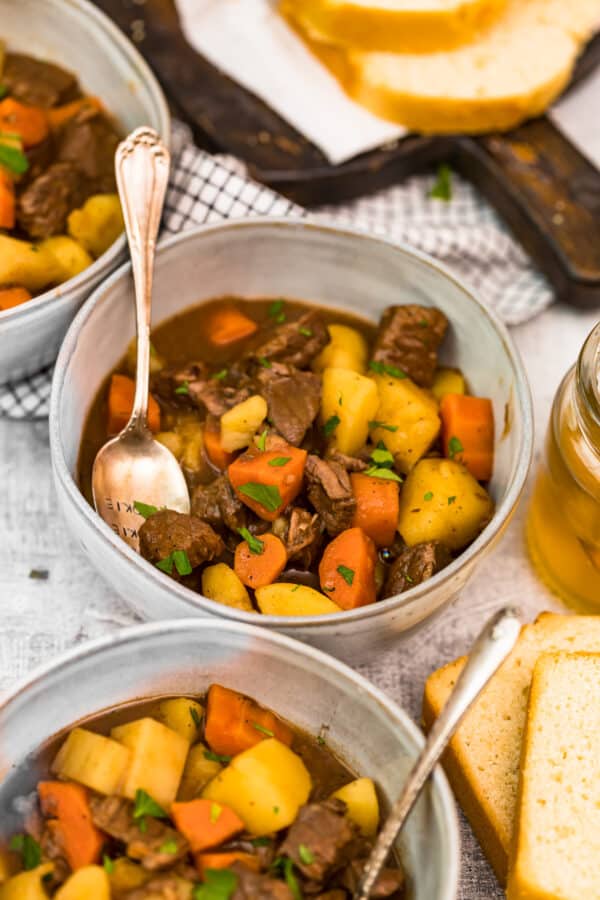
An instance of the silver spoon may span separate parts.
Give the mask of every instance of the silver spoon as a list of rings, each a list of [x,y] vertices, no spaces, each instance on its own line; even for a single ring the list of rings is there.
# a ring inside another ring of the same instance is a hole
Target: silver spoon
[[[190,510],[189,492],[181,469],[173,454],[163,445],[153,439],[147,423],[149,383],[151,301],[155,247],[169,175],[170,155],[155,131],[144,126],[133,132],[117,148],[115,160],[116,176],[130,250],[135,292],[137,339],[136,381],[133,408],[129,421],[121,433],[103,446],[95,458],[92,475],[93,498],[97,513],[134,549],[139,550],[138,530],[144,518],[135,510],[134,503],[139,502],[158,508],[164,507],[186,513]]]
[[[398,834],[420,794],[428,778],[467,712],[502,663],[514,647],[520,631],[519,613],[514,607],[506,607],[495,614],[485,626],[476,641],[455,687],[442,712],[432,727],[422,751],[409,775],[401,793],[376,841],[365,867],[361,880],[354,894],[354,900],[368,900]]]

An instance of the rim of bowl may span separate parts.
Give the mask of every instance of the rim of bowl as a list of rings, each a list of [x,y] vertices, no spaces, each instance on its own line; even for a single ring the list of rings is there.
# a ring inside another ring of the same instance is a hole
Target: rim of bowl
[[[148,91],[159,124],[157,129],[166,145],[170,145],[170,114],[165,96],[157,80],[149,66],[134,45],[108,16],[89,0],[61,0],[62,5],[71,6],[80,17],[91,20],[92,27],[105,32],[109,39],[136,72]],[[95,280],[114,264],[126,249],[126,237],[123,232],[104,253],[79,274],[57,286],[38,295],[21,305],[5,311],[0,310],[0,324],[5,327],[42,313],[48,305],[59,303],[63,300],[68,300],[72,291],[83,289],[90,282]]]
[[[246,635],[279,646],[299,655],[313,659],[320,668],[326,668],[335,673],[337,679],[351,683],[364,694],[368,695],[369,703],[382,709],[397,727],[403,731],[411,748],[419,752],[424,744],[424,736],[407,712],[381,690],[349,666],[324,652],[280,633],[268,631],[258,626],[211,617],[196,617],[140,624],[121,629],[114,634],[95,639],[57,655],[49,662],[37,667],[26,676],[18,680],[0,701],[0,716],[16,700],[41,683],[50,675],[69,669],[72,663],[84,658],[99,656],[112,647],[143,642],[146,636],[186,634],[206,628]],[[442,767],[439,763],[434,769],[433,780],[447,826],[445,834],[450,862],[440,900],[456,900],[460,873],[460,834],[455,800]]]
[[[458,279],[444,266],[431,257],[400,242],[351,227],[313,223],[302,218],[261,216],[206,225],[184,231],[164,241],[158,249],[158,255],[179,244],[199,240],[206,234],[222,230],[228,231],[269,227],[330,233],[381,244],[416,258],[456,285],[489,321],[500,338],[513,368],[515,399],[522,417],[521,440],[515,452],[517,463],[506,493],[490,522],[476,539],[449,565],[427,581],[393,597],[352,610],[311,616],[278,616],[261,614],[262,628],[317,629],[324,625],[336,625],[340,628],[418,603],[434,588],[452,580],[456,573],[492,544],[508,522],[522,494],[531,463],[533,448],[533,416],[531,395],[528,380],[519,354],[503,322]],[[90,296],[72,322],[59,353],[52,383],[49,422],[51,457],[55,475],[69,500],[88,522],[103,542],[126,558],[146,581],[149,588],[158,582],[188,609],[252,625],[256,613],[243,612],[213,601],[179,584],[155,568],[118,537],[86,501],[64,460],[60,427],[60,409],[65,382],[64,374],[77,344],[78,335],[91,313],[106,291],[130,272],[130,263],[126,263],[108,277]]]

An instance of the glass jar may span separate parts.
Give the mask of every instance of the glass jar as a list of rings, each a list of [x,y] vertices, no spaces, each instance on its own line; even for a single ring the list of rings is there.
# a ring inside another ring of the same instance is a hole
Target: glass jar
[[[600,323],[587,338],[576,364],[565,376],[554,399],[546,441],[544,458],[536,482],[527,521],[527,541],[533,563],[542,580],[568,605],[579,612],[600,613]]]

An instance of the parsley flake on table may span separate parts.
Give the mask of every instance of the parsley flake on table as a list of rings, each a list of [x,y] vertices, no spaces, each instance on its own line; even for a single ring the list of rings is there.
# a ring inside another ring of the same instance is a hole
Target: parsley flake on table
[[[326,437],[331,436],[340,423],[340,418],[334,414],[325,423],[323,427],[323,431]]]
[[[204,883],[193,888],[192,896],[192,900],[230,900],[236,889],[238,881],[237,875],[228,869],[209,869],[207,868],[204,873]]]
[[[247,543],[251,553],[258,555],[262,554],[264,551],[264,542],[259,539],[250,532],[246,527],[238,528],[238,533]]]
[[[452,459],[459,453],[463,452],[464,448],[459,438],[455,436],[451,436],[449,440],[448,446],[449,458]]]
[[[48,580],[49,576],[49,570],[45,569],[31,569],[29,573],[28,577],[33,580]]]
[[[261,505],[268,511],[273,512],[279,508],[282,504],[282,500],[279,489],[276,485],[266,485],[255,482],[247,482],[239,487],[238,491]]]
[[[343,565],[339,565],[336,570],[342,577],[346,583],[350,586],[353,584],[355,574],[354,570],[348,567]]]
[[[447,202],[452,199],[452,169],[446,164],[441,164],[438,169],[436,180],[429,194],[429,198],[438,199]]]

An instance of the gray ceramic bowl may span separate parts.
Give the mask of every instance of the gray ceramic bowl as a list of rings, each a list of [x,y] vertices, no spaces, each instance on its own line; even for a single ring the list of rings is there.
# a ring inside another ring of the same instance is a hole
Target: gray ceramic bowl
[[[9,49],[22,51],[67,66],[77,74],[84,89],[89,93],[99,96],[117,120],[124,134],[143,124],[153,126],[167,142],[170,130],[168,109],[160,87],[147,65],[133,46],[109,19],[87,0],[0,0],[0,37],[6,41]],[[36,372],[54,360],[65,333],[76,312],[98,283],[125,259],[125,237],[121,236],[110,249],[77,277],[17,308],[0,313],[0,384]]]
[[[433,260],[396,244],[355,231],[288,220],[252,219],[184,233],[163,246],[157,256],[153,321],[161,321],[202,300],[225,294],[305,298],[377,319],[384,308],[392,303],[415,302],[441,307],[453,325],[443,353],[464,371],[475,394],[492,397],[498,429],[495,468],[491,489],[496,502],[495,516],[480,536],[453,563],[429,581],[389,600],[343,613],[299,618],[267,616],[241,612],[208,600],[178,584],[137,555],[97,516],[81,495],[74,477],[83,425],[94,396],[109,371],[118,362],[135,330],[129,267],[114,273],[95,293],[76,318],[63,345],[56,367],[50,413],[51,449],[58,499],[72,533],[104,577],[146,618],[166,618],[207,613],[283,631],[353,663],[367,661],[451,600],[463,587],[477,565],[502,533],[518,500],[530,465],[532,441],[531,400],[523,368],[506,330],[483,305]]]
[[[281,636],[253,627],[208,618],[140,626],[122,631],[116,637],[96,641],[63,656],[16,688],[0,707],[0,780],[53,734],[94,713],[137,698],[203,693],[213,681],[245,692],[311,734],[318,734],[325,725],[328,745],[357,773],[374,777],[388,803],[394,800],[423,741],[420,732],[401,710],[361,676],[322,653]],[[407,823],[398,846],[410,880],[410,900],[455,900],[459,865],[459,837],[453,800],[443,772],[438,769]],[[20,824],[14,817],[10,777],[0,784],[0,837]],[[19,787],[25,791],[35,788],[35,772],[28,783]]]

